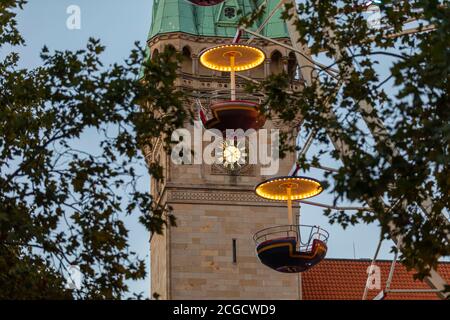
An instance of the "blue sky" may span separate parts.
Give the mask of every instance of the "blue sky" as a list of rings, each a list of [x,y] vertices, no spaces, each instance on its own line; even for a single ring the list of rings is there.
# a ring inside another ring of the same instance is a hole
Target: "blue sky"
[[[20,49],[22,67],[33,67],[40,64],[39,52],[45,43],[51,50],[77,49],[84,48],[89,37],[99,38],[107,48],[102,57],[105,64],[121,61],[126,58],[137,40],[144,44],[150,26],[152,1],[146,0],[59,0],[30,0],[18,17],[19,27],[26,42],[26,47]],[[131,251],[137,252],[149,261],[149,235],[145,228],[139,224],[135,217],[128,217],[126,221],[130,232]],[[65,26],[69,15],[65,12],[70,5],[78,5],[81,10],[81,30],[70,30]],[[89,131],[79,141],[83,149],[94,150],[96,131]],[[145,296],[149,296],[150,289],[149,278],[141,281],[130,283],[131,290],[135,292],[144,292]],[[150,180],[148,176],[141,179],[141,190],[150,190]],[[145,167],[139,168],[141,174],[146,174]],[[149,262],[146,267],[149,271]]]
[[[83,48],[89,37],[99,38],[107,48],[102,60],[107,64],[121,61],[127,57],[136,39],[144,43],[151,23],[151,16],[152,0],[30,0],[24,10],[19,15],[19,27],[27,43],[26,47],[19,50],[21,54],[21,66],[26,67],[34,67],[40,63],[39,52],[44,44],[48,46],[50,50],[75,49]],[[343,230],[340,226],[330,226],[327,219],[322,213],[322,209],[303,205],[302,210],[302,223],[307,224],[320,225],[330,232],[329,249],[328,257],[351,258],[368,258],[373,255],[378,241],[379,229],[376,225],[360,225]],[[130,229],[130,236],[131,250],[136,251],[149,262],[149,235],[143,227],[136,222],[135,217],[127,218],[127,224]],[[66,26],[66,21],[69,16],[66,11],[70,5],[78,5],[81,9],[81,30],[69,30]],[[148,298],[150,290],[150,282],[148,278],[139,282],[129,283],[133,292],[143,292]],[[378,257],[388,259],[393,257],[389,252],[392,243],[385,242]],[[318,202],[331,203],[333,198],[331,194],[323,194],[313,200]],[[86,143],[85,147],[90,147],[87,141],[95,140],[95,132],[88,132],[80,143]],[[144,178],[141,183],[141,189],[149,190],[149,178]],[[323,164],[333,167],[340,165],[330,159]],[[321,171],[313,171],[307,174],[320,178]],[[311,156],[318,146],[314,145],[309,153]],[[141,172],[145,172],[144,168],[139,168]]]

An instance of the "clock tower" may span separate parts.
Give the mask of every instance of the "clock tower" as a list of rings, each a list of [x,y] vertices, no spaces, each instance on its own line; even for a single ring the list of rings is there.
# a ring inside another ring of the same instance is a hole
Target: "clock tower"
[[[152,149],[144,150],[148,161],[158,161],[164,168],[164,182],[152,181],[151,190],[154,200],[163,206],[170,206],[177,220],[177,226],[167,228],[162,235],[151,235],[151,294],[162,299],[298,299],[300,295],[298,275],[275,272],[258,261],[252,236],[256,231],[275,224],[287,224],[286,204],[261,199],[254,192],[255,185],[270,177],[287,175],[295,161],[295,154],[288,154],[284,159],[280,159],[278,169],[268,175],[264,170],[264,164],[239,161],[247,155],[246,146],[232,145],[223,148],[222,163],[208,164],[204,163],[176,164],[163,149],[161,143],[154,143]],[[230,99],[230,73],[208,70],[199,60],[201,52],[208,48],[223,44],[230,44],[235,35],[238,22],[242,15],[247,15],[263,4],[264,0],[228,0],[215,6],[196,6],[185,0],[154,0],[151,27],[148,39],[148,47],[151,56],[163,51],[165,46],[172,46],[183,55],[176,86],[188,94],[187,108],[198,111],[199,106],[208,114],[210,104]],[[296,77],[297,67],[294,53],[281,46],[258,39],[253,39],[251,45],[263,51],[265,56],[264,62],[255,69],[236,73],[236,95],[238,99],[257,103],[261,98],[244,92],[245,81],[260,81],[271,75],[285,71],[291,82],[291,90],[302,90],[302,81]],[[279,10],[260,33],[282,43],[291,44]],[[295,130],[275,119],[266,121],[261,130]],[[185,127],[193,138],[203,130],[197,121],[197,127],[186,123]],[[275,6],[278,1],[266,0],[266,16]],[[258,140],[258,147],[271,145],[270,133],[265,141]],[[265,20],[265,16],[253,26],[254,31]],[[244,35],[240,42],[244,44],[249,40]]]

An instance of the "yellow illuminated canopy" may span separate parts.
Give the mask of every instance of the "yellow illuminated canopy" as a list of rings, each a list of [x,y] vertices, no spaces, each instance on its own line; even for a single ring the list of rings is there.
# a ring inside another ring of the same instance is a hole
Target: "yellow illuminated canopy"
[[[288,177],[278,177],[271,179],[265,181],[256,186],[255,191],[257,195],[263,198],[271,200],[288,200],[289,190],[290,189],[291,200],[299,200],[309,198],[318,195],[323,191],[323,187],[321,186],[320,182],[314,179],[305,177]]]
[[[221,71],[232,71],[232,57],[234,57],[234,71],[242,71],[254,68],[261,64],[265,59],[264,53],[260,49],[250,46],[238,44],[228,44],[210,48],[205,50],[201,53],[200,60],[202,65],[210,69]]]

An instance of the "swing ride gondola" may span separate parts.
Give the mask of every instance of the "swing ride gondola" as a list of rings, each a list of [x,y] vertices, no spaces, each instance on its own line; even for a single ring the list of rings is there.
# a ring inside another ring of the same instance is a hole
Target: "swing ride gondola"
[[[245,131],[249,129],[259,130],[265,123],[265,117],[260,113],[258,103],[251,101],[236,98],[236,87],[235,72],[249,70],[258,66],[265,61],[265,57],[264,52],[255,47],[238,44],[226,44],[207,49],[200,53],[200,63],[204,66],[215,71],[230,72],[230,94],[229,98],[213,102],[209,107],[210,111],[210,115],[200,108],[199,117],[206,129],[216,129],[224,133],[228,129],[236,130],[241,128]]]
[[[290,273],[297,273],[305,271],[314,266],[324,259],[327,251],[328,232],[318,226],[302,225],[299,222],[299,216],[294,216],[292,209],[292,201],[305,199],[313,197],[321,193],[324,190],[319,181],[308,177],[290,176],[285,177],[278,177],[267,180],[257,185],[255,189],[255,193],[264,199],[280,201],[287,201],[289,225],[272,226],[259,231],[253,236],[256,246],[256,250],[258,257],[263,264],[279,272]]]

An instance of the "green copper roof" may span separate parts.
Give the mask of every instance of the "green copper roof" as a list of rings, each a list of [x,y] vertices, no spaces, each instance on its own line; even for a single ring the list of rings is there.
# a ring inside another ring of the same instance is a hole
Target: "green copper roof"
[[[237,24],[242,15],[237,15],[239,8],[243,15],[248,15],[264,2],[264,0],[256,0],[256,4],[251,0],[227,0],[219,5],[204,7],[200,6],[196,6],[185,0],[154,0],[152,16],[152,23],[148,38],[150,39],[159,34],[174,32],[182,32],[200,36],[234,37],[236,30]],[[272,38],[281,38],[288,37],[288,33],[284,22],[281,18],[281,8],[272,18],[263,30],[262,34]],[[267,0],[267,5],[265,15],[267,16],[280,0]],[[266,17],[262,17],[261,21],[256,23],[252,29],[256,29]]]

